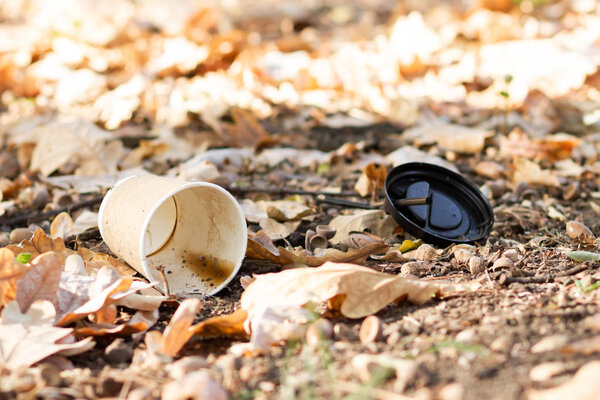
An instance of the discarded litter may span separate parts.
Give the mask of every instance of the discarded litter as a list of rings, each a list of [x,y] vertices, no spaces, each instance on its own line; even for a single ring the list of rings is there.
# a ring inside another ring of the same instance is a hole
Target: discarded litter
[[[247,242],[247,229],[243,211],[233,196],[219,186],[204,182],[185,182],[180,180],[149,175],[127,178],[117,183],[104,198],[99,211],[99,225],[101,234],[108,247],[149,280],[161,282],[158,286],[164,293],[181,294],[212,295],[225,287],[238,272],[245,254]]]
[[[476,186],[461,175],[437,165],[416,162],[403,164],[396,167],[388,174],[385,185],[385,193],[386,197],[385,208],[400,226],[413,235],[438,246],[446,246],[456,243],[472,243],[483,240],[491,230],[494,220],[492,207]]]

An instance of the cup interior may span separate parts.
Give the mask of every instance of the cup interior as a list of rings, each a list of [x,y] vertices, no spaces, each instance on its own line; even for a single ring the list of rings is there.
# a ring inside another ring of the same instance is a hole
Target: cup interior
[[[164,274],[171,294],[183,293],[188,294],[211,295],[216,293],[228,284],[238,272],[245,254],[247,241],[247,229],[244,215],[237,201],[225,190],[215,185],[204,183],[190,183],[166,194],[148,215],[140,240],[141,262],[147,276],[159,282],[159,286],[164,290],[162,279],[156,267],[164,267]]]

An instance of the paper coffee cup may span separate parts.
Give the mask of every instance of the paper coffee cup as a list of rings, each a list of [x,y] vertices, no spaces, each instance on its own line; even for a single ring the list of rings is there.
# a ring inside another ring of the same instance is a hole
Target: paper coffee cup
[[[150,281],[159,281],[158,287],[164,294],[165,290],[157,267],[164,266],[164,274],[171,294],[194,295],[213,295],[228,284],[238,272],[245,254],[247,242],[247,228],[243,211],[233,196],[224,189],[214,184],[203,182],[187,182],[177,179],[160,177],[152,175],[144,175],[125,178],[117,183],[105,196],[99,210],[99,225],[101,236],[110,249]]]

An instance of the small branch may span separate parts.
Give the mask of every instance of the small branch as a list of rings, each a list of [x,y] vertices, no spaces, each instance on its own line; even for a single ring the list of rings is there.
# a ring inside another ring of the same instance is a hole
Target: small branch
[[[87,207],[93,206],[102,202],[104,195],[77,202],[69,206],[43,212],[32,212],[28,214],[12,216],[13,217],[4,218],[0,217],[0,226],[14,227],[24,225],[33,222],[49,219],[63,212],[68,212]]]
[[[505,273],[499,276],[498,282],[503,286],[507,286],[512,283],[520,283],[524,284],[535,283],[546,283],[554,281],[554,277],[548,274],[546,274],[530,277],[508,277]]]
[[[587,269],[588,269],[588,265],[582,264],[584,265],[578,265],[569,269],[556,274],[555,277],[562,277],[574,275]]]

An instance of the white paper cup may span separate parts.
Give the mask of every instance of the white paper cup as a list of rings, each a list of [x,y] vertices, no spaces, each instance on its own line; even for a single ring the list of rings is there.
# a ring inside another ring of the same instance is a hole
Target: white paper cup
[[[219,186],[204,182],[190,182],[150,175],[144,175],[125,178],[117,183],[105,196],[99,210],[99,228],[103,239],[111,250],[151,281],[159,281],[158,287],[164,292],[162,280],[156,267],[163,266],[170,293],[186,295],[211,295],[217,293],[230,282],[239,270],[245,254],[247,242],[247,228],[244,214],[240,206],[232,195]]]

